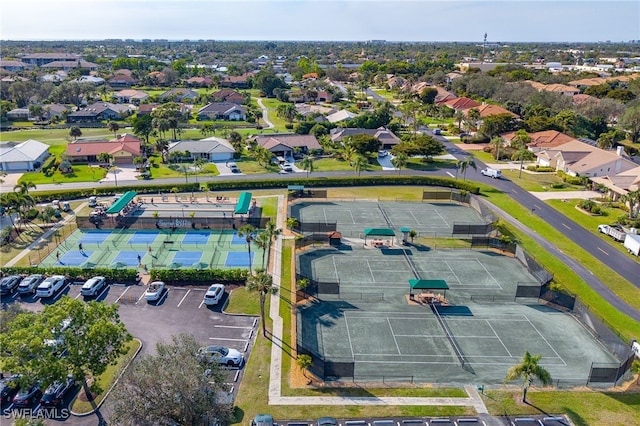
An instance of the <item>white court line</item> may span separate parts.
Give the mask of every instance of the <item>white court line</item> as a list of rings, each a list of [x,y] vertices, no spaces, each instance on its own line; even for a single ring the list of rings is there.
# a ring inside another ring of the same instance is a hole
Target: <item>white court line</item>
[[[411,210],[409,210],[410,215],[412,216],[415,221],[417,225],[421,225],[423,224],[419,221]]]
[[[367,266],[369,270],[370,275],[372,279],[372,282],[375,283],[376,281],[368,259],[367,261]]]
[[[339,279],[338,271],[335,259],[335,256],[332,256],[332,262],[334,267],[335,277],[336,280],[340,280]]]
[[[190,290],[189,288],[183,297],[178,304],[177,307],[180,307],[183,302],[191,291],[191,289]]]
[[[243,329],[250,329],[254,327],[250,326],[236,326],[218,325],[214,325],[214,328],[226,328]]]
[[[453,270],[449,264],[448,261],[444,261],[444,262],[447,266],[458,282],[460,284],[462,284],[461,280],[459,278]]]
[[[387,322],[389,326],[391,333],[392,336],[394,340],[398,354],[398,355],[402,355],[402,353],[400,350],[396,337],[394,333],[393,328],[390,322],[389,318],[387,318]]]
[[[328,221],[326,211],[327,210],[323,209],[323,213],[325,221],[325,224],[328,224]]]
[[[348,338],[350,347],[350,349],[353,359],[354,355],[353,346],[350,334],[348,323],[347,319],[345,317],[345,324],[347,331]]]
[[[351,210],[346,210],[348,211],[350,216],[351,216],[352,224],[354,224],[355,226],[356,223]]]
[[[125,294],[131,287],[126,287],[124,291],[121,294],[115,301],[115,303],[118,303]]]
[[[437,210],[432,210],[437,214],[447,227],[451,226],[449,224],[442,216]]]
[[[552,350],[560,360],[563,364],[565,366],[567,366],[566,362],[563,359],[555,350],[553,347],[547,340],[538,330],[535,326],[529,319],[525,314],[525,316],[529,323],[533,328],[545,342]]]
[[[495,278],[487,269],[484,265],[479,259],[475,259],[481,266],[490,277],[495,282],[498,287],[498,288],[502,290],[503,288],[500,284]]]
[[[488,319],[484,320],[491,329],[495,336],[500,342],[510,357],[512,357],[512,355],[500,337],[499,337],[494,329]]]

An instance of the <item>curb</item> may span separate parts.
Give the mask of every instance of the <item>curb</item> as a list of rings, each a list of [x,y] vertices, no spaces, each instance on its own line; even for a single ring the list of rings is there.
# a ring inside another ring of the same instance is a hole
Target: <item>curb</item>
[[[99,410],[121,378],[140,352],[143,348],[143,344],[140,339],[134,338],[133,340],[137,340],[140,344],[139,348],[122,370],[120,374],[116,379],[111,387],[106,393],[96,408],[86,413],[77,413],[71,410],[69,411],[73,416],[82,418],[94,414],[98,410]],[[70,405],[74,405],[73,404],[78,396],[75,397]]]

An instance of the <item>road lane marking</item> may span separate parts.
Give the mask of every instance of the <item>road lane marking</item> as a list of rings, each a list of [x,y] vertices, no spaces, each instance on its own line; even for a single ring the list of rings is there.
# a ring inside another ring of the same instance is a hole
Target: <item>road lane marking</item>
[[[534,203],[534,207],[540,210],[543,208],[539,206],[535,204]]]
[[[125,294],[131,287],[127,287],[115,301],[115,303],[118,303]]]
[[[191,289],[189,289],[185,294],[178,304],[177,307],[180,307],[183,302],[191,291]]]
[[[567,225],[565,223],[561,223],[564,227],[570,230],[572,229]]]
[[[450,176],[454,178],[456,177],[451,173],[447,171],[446,173]]]
[[[605,255],[609,256],[609,254],[604,250],[599,247],[596,248],[605,254]]]

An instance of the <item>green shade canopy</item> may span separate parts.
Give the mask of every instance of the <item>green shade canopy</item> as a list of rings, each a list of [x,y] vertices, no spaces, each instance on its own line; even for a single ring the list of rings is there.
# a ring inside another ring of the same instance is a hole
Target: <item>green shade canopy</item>
[[[252,195],[252,193],[248,192],[245,192],[241,193],[236,206],[234,213],[237,214],[247,214],[250,206]]]
[[[395,232],[391,229],[387,228],[365,228],[364,233],[365,231],[365,236],[391,236],[391,237],[395,236]]]
[[[445,290],[449,288],[445,280],[435,280],[413,279],[408,280],[412,289],[429,290]]]
[[[119,213],[129,202],[133,200],[133,199],[138,193],[134,191],[128,191],[122,195],[106,212],[108,214],[112,214]]]
[[[304,190],[304,185],[288,185],[287,189],[289,190],[300,191]]]
[[[402,227],[398,230],[403,233],[407,233],[411,231],[411,229],[407,227]]]

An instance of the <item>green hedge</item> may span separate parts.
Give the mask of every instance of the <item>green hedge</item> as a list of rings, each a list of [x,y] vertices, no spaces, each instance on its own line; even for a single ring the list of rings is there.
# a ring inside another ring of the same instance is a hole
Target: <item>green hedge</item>
[[[132,269],[91,268],[69,267],[49,267],[28,266],[24,267],[9,267],[1,268],[0,270],[4,275],[19,274],[42,274],[50,276],[53,275],[63,275],[72,280],[86,280],[94,276],[102,276],[106,277],[108,281],[113,282],[132,283],[136,281],[137,271]]]
[[[150,271],[150,276],[152,280],[158,280],[173,284],[179,285],[192,282],[199,282],[206,281],[212,283],[216,282],[231,283],[244,283],[248,276],[248,271],[243,269],[209,269],[205,270],[191,269],[179,269],[175,270],[167,269],[155,269]]]
[[[460,181],[452,178],[436,176],[412,176],[394,175],[396,176],[322,177],[296,178],[284,180],[280,178],[275,179],[239,180],[229,181],[223,180],[205,183],[157,184],[146,182],[146,186],[118,186],[92,187],[77,189],[46,191],[38,192],[31,191],[30,193],[38,203],[50,201],[55,199],[64,200],[70,200],[80,198],[86,198],[93,195],[100,196],[111,195],[128,191],[135,191],[142,194],[170,193],[172,188],[177,188],[181,192],[199,192],[203,186],[213,191],[234,190],[250,190],[280,188],[285,188],[289,185],[303,185],[308,188],[319,187],[344,186],[414,185],[437,186],[455,188],[468,191],[474,194],[479,194],[480,188],[471,182]]]

